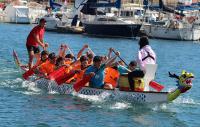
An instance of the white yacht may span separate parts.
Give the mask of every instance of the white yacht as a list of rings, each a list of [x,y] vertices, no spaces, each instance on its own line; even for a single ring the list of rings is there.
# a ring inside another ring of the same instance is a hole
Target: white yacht
[[[13,2],[6,6],[5,10],[3,12],[3,21],[9,23],[14,23],[27,24],[34,23],[36,19],[40,17],[46,13],[44,9],[41,7],[35,6],[39,4],[34,3],[36,4],[31,3],[33,4],[26,2],[28,1],[17,0]]]
[[[153,38],[169,39],[178,40],[195,41],[200,39],[200,27],[198,27],[188,23],[184,23],[179,21],[173,20],[167,20],[165,24],[155,24],[157,23],[152,24],[152,23],[148,25],[149,24],[144,25],[144,30],[147,35]]]

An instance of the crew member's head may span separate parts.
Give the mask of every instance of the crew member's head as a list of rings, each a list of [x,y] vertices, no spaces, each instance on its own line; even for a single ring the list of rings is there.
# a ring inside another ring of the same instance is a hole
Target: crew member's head
[[[102,61],[101,56],[95,56],[93,59],[93,65],[98,68],[100,68]]]
[[[72,61],[74,58],[75,57],[71,54],[66,54],[65,57],[66,60],[68,60]]]
[[[58,67],[62,66],[63,64],[64,66],[64,58],[62,57],[58,57],[56,60],[56,64],[54,64]]]
[[[81,66],[82,68],[86,68],[88,65],[88,60],[87,56],[84,55],[80,57]]]
[[[55,64],[56,64],[56,56],[54,52],[53,52],[49,54],[48,58],[50,62],[50,63]]]
[[[43,61],[43,62],[47,60],[48,59],[48,55],[49,55],[48,51],[44,50],[41,52],[41,61]]]
[[[138,45],[139,43],[140,49],[147,45],[149,45],[148,37],[146,36],[142,36],[140,39]]]
[[[46,23],[46,20],[43,18],[42,18],[39,20],[39,24],[41,27],[45,27]]]
[[[132,71],[136,69],[135,68],[137,67],[137,62],[135,61],[131,61],[129,64],[128,68]]]

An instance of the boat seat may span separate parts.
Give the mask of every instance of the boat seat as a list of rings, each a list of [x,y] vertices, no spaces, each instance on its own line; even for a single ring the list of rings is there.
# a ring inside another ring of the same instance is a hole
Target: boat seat
[[[149,91],[149,82],[153,80],[154,80],[157,68],[158,65],[156,64],[146,64],[146,70],[144,78],[145,87],[144,91]]]

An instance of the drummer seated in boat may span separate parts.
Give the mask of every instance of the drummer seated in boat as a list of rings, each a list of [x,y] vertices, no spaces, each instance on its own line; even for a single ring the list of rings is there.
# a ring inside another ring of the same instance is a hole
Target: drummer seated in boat
[[[116,65],[117,63],[117,68],[120,74],[128,74],[130,72],[134,71],[136,66],[137,66],[137,62],[133,60],[134,61],[132,61],[127,65],[129,66],[124,66],[124,64],[120,64],[123,62],[117,62]]]
[[[113,63],[117,57],[118,56],[121,54],[118,52],[117,51],[116,55],[107,60],[105,63],[102,63],[102,59],[101,56],[95,56],[93,60],[93,65],[86,69],[88,70],[85,71],[85,75],[90,75],[92,77],[89,83],[89,86],[93,88],[101,88],[112,89],[112,86],[106,86],[104,83],[104,71],[106,67],[110,67]]]

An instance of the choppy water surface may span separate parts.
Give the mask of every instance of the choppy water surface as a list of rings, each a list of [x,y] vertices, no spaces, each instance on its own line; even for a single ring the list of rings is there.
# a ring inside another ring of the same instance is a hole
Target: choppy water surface
[[[193,83],[193,87],[190,91],[171,103],[163,104],[133,104],[126,102],[115,102],[94,96],[81,96],[77,97],[66,95],[60,95],[54,92],[47,93],[39,89],[35,88],[33,83],[22,80],[20,72],[13,63],[12,52],[13,48],[17,51],[20,58],[25,64],[27,61],[27,52],[25,46],[26,37],[33,26],[29,25],[0,24],[0,105],[0,126],[5,127],[23,127],[37,126],[40,127],[76,127],[80,126],[93,127],[103,127],[101,126],[112,127],[144,126],[159,127],[198,127],[200,124],[199,120],[200,118],[200,96],[199,92],[200,88],[200,76],[200,56],[200,44],[197,42],[193,42],[175,41],[150,39],[150,44],[156,52],[158,57],[158,67],[156,81],[157,81],[165,85],[165,92],[175,88],[175,80],[168,77],[168,71],[174,72],[179,74],[184,69],[195,74],[195,79]],[[138,46],[137,44],[138,40],[122,39],[116,39],[96,38],[80,35],[62,34],[50,33],[46,32],[45,39],[50,45],[50,51],[53,51],[57,52],[59,44],[64,43],[68,44],[74,52],[76,54],[81,47],[86,43],[91,47],[96,54],[107,54],[108,48],[113,47],[121,52],[121,57],[128,62],[136,57]]]

